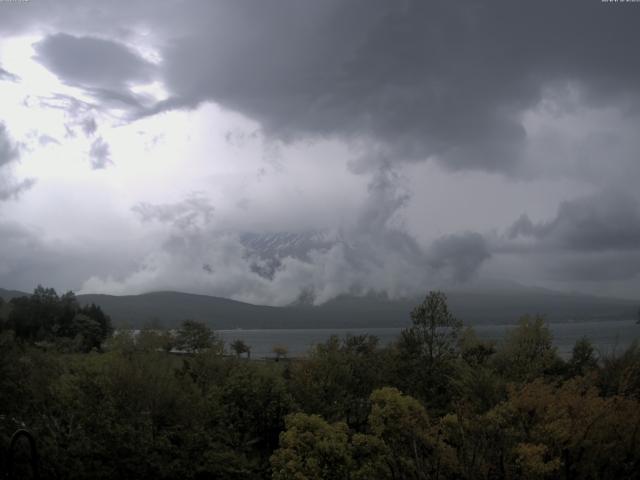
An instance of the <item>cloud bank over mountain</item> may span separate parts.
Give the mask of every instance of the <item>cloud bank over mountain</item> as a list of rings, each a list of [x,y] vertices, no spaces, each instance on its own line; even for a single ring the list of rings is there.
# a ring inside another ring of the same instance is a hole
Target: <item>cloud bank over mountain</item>
[[[249,0],[124,2],[44,1],[0,7],[0,31],[7,40],[0,52],[0,100],[7,106],[0,119],[0,221],[31,231],[43,229],[42,249],[31,250],[36,264],[59,248],[111,260],[84,264],[96,266],[60,275],[60,288],[122,292],[172,288],[270,303],[286,303],[313,289],[318,302],[344,292],[384,291],[396,297],[434,286],[457,284],[485,275],[571,290],[630,296],[640,285],[640,256],[638,252],[640,87],[640,65],[633,51],[640,12],[639,4],[544,0],[521,5],[510,1],[349,1]],[[14,288],[50,279],[24,276],[22,285],[10,285],[12,276],[0,272],[0,282]],[[4,248],[0,260],[12,265],[12,250]],[[50,215],[54,203],[60,213],[61,219]]]

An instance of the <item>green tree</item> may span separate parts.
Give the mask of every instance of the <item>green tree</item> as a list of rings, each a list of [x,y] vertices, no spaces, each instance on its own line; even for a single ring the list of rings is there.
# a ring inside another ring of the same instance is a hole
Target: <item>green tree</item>
[[[413,478],[417,479],[436,478],[453,469],[452,454],[440,440],[437,432],[431,427],[429,417],[424,407],[418,400],[402,393],[394,388],[387,387],[374,391],[371,395],[371,412],[369,418],[369,428],[372,435],[382,440],[386,448],[386,462],[392,475],[388,478]]]
[[[58,302],[58,310],[56,322],[55,335],[57,336],[73,338],[75,334],[72,327],[73,320],[80,308],[75,295],[71,290],[61,296]]]
[[[490,341],[481,340],[472,328],[468,327],[464,331],[459,340],[460,358],[453,373],[452,385],[455,389],[457,402],[462,402],[476,413],[482,413],[491,409],[506,397],[506,386],[504,381],[496,372],[491,362],[496,351],[494,343]]]
[[[455,367],[454,362],[459,354],[459,339],[463,324],[449,312],[444,292],[430,291],[422,303],[415,307],[411,314],[412,326],[402,331],[397,346],[398,359],[395,363],[398,367],[396,386],[428,403],[431,408],[442,410],[451,400],[452,393],[451,382]]]
[[[505,338],[495,358],[497,368],[500,373],[504,375],[506,379],[514,381],[530,381],[546,373],[550,374],[559,369],[561,362],[553,345],[553,337],[542,316],[526,316],[521,318],[517,327],[507,331]]]
[[[100,307],[93,304],[81,308],[73,292],[67,292],[59,298],[53,288],[45,288],[39,285],[29,297],[19,297],[11,299],[11,308],[6,327],[14,330],[17,339],[29,342],[41,342],[41,345],[56,346],[66,351],[76,349],[86,351],[95,348],[99,349],[101,345],[112,333],[111,320],[109,316],[104,313]]]
[[[374,391],[370,397],[371,406],[367,426],[367,433],[352,433],[343,422],[330,424],[319,416],[298,413],[287,417],[286,430],[280,437],[280,447],[271,458],[274,478],[326,479],[333,478],[361,480],[374,478],[379,480],[444,478],[455,473],[456,467],[454,451],[439,438],[438,430],[434,429],[423,405],[418,401],[394,388],[385,387]]]
[[[602,367],[599,373],[597,382],[598,386],[605,395],[622,395],[635,398],[640,400],[640,342],[636,339],[631,344],[621,355],[608,354],[602,356]]]
[[[571,376],[584,375],[598,368],[598,362],[593,345],[585,336],[576,342],[573,348],[572,355],[568,363],[568,374]]]
[[[266,364],[255,362],[237,362],[224,359],[231,364],[225,379],[209,396],[209,400],[220,407],[217,423],[225,427],[226,441],[231,447],[239,451],[251,449],[256,454],[258,469],[267,469],[269,457],[277,447],[280,433],[284,430],[286,417],[292,410],[292,400],[284,379],[272,368],[273,364]]]
[[[18,345],[15,340],[13,331],[0,332],[0,415],[5,415],[10,412],[15,412],[21,401],[20,398],[24,391],[24,383],[23,373],[20,367],[24,362],[21,361],[22,353]]]
[[[457,346],[462,327],[462,322],[454,317],[449,311],[445,294],[438,291],[431,291],[426,296],[422,303],[415,307],[411,313],[412,327],[402,331],[402,339],[410,349],[415,350],[432,365],[440,361],[454,358],[457,354]]]
[[[186,320],[182,322],[181,326],[178,330],[175,343],[177,349],[192,353],[197,353],[206,350],[212,349],[216,350],[221,350],[223,346],[222,342],[213,331],[204,323],[193,320]]]
[[[27,423],[36,435],[42,455],[43,478],[85,479],[133,478],[182,479],[214,478],[237,479],[255,478],[250,455],[255,449],[254,443],[237,448],[234,444],[236,432],[246,426],[224,422],[227,411],[218,401],[220,396],[201,391],[188,375],[180,375],[179,367],[184,359],[154,351],[127,355],[114,351],[98,355],[77,355],[65,361],[66,371],[53,377],[53,385],[40,381],[46,388],[45,401],[38,403],[31,417],[34,421]],[[269,398],[269,387],[252,398]],[[206,352],[186,359],[195,362],[211,353]],[[219,380],[222,385],[227,384],[227,377]],[[253,407],[255,411],[265,404]]]
[[[583,379],[575,379],[559,385],[537,380],[511,388],[508,401],[498,406],[487,415],[500,419],[502,426],[502,437],[509,439],[502,453],[507,478],[601,478],[606,479],[635,478],[640,460],[640,443],[636,440],[640,427],[640,405],[636,400],[617,396],[604,398]]]
[[[152,351],[161,351],[169,352],[173,347],[175,340],[168,331],[157,330],[144,328],[140,330],[135,339],[134,350],[151,352]]]
[[[70,327],[70,333],[76,344],[76,350],[84,352],[88,352],[95,348],[99,349],[104,339],[102,329],[98,321],[82,313],[78,313],[72,319]]]
[[[303,406],[306,412],[319,414],[330,421],[345,420],[351,427],[358,427],[366,423],[369,409],[369,394],[376,388],[382,385],[387,366],[388,355],[377,347],[378,339],[365,334],[364,336],[348,336],[342,339],[334,335],[325,342],[315,346],[306,358],[299,359],[291,365],[291,374],[290,388],[298,403]]]
[[[111,319],[108,315],[104,313],[100,306],[99,306],[92,303],[80,308],[77,312],[87,316],[91,318],[97,322],[100,328],[102,341],[109,337],[113,333],[113,329]]]
[[[237,357],[239,357],[243,354],[245,353],[247,354],[247,358],[250,358],[250,353],[251,349],[244,341],[240,339],[236,339],[230,344],[230,348],[234,351]]]
[[[0,297],[0,332],[6,329],[7,329],[7,325],[8,311],[9,308],[7,302],[5,302],[4,298]]]
[[[488,361],[496,352],[496,348],[494,342],[492,341],[481,340],[472,327],[466,327],[463,331],[459,338],[459,348],[462,359],[469,365],[474,367],[486,365]]]
[[[280,345],[275,345],[272,350],[273,352],[276,356],[276,361],[278,361],[282,358],[286,357],[288,353],[288,350],[286,346]]]
[[[8,320],[8,328],[14,330],[16,338],[32,342],[46,340],[52,338],[56,332],[56,322],[59,316],[59,299],[54,289],[50,288],[45,288],[39,285],[30,297],[14,297],[10,302],[12,308]]]
[[[351,449],[349,443],[349,433],[347,425],[343,423],[328,424],[321,416],[298,413],[289,416],[286,420],[286,430],[280,436],[280,448],[271,456],[272,476],[273,480],[288,480],[292,479],[309,480],[324,480],[349,479],[352,462]]]

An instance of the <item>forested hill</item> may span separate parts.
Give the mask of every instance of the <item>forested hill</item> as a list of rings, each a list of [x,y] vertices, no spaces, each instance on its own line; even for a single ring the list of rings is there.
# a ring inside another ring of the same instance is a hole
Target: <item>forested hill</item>
[[[0,298],[1,298],[6,301],[10,300],[11,298],[25,296],[29,295],[28,293],[20,291],[14,290],[8,290],[0,288]]]
[[[141,295],[131,296],[79,295],[79,301],[84,304],[93,302],[102,307],[112,318],[115,325],[128,324],[135,327],[156,320],[164,326],[174,326],[187,317],[206,321],[217,329],[242,328],[327,328],[405,326],[409,323],[409,312],[421,299],[413,299],[394,301],[377,297],[339,297],[320,306],[298,306],[280,307],[258,306],[222,298],[173,292],[158,292]],[[544,313],[550,321],[593,320],[607,320],[635,318],[638,303],[632,301],[579,295],[569,295],[535,291],[537,292],[481,293],[455,292],[448,295],[452,311],[467,323],[515,323],[523,313]]]
[[[115,326],[139,327],[153,322],[159,326],[173,327],[186,318],[205,321],[215,329],[254,328],[347,328],[370,327],[403,327],[409,325],[409,311],[422,299],[389,300],[383,297],[370,295],[364,297],[342,296],[319,306],[299,305],[276,307],[254,305],[223,298],[175,292],[156,292],[139,295],[117,296],[95,294],[77,295],[81,304],[96,303],[111,317]],[[562,293],[539,289],[523,288],[509,291],[452,292],[447,295],[452,312],[468,324],[501,324],[514,323],[525,313],[544,314],[550,322],[631,319],[636,319],[639,303],[631,300]],[[26,293],[0,289],[0,297],[7,299]]]

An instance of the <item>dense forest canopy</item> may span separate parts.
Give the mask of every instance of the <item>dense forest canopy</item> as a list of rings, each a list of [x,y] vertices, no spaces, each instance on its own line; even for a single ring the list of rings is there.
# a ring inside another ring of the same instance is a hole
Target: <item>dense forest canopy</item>
[[[28,429],[38,442],[40,477],[58,479],[166,478],[195,479],[452,479],[637,478],[640,464],[640,346],[636,343],[619,355],[599,355],[587,338],[577,342],[569,360],[559,358],[543,318],[525,315],[500,344],[481,340],[449,312],[445,295],[432,291],[410,314],[412,323],[394,344],[383,347],[373,335],[333,337],[311,349],[306,357],[290,359],[282,346],[274,346],[274,359],[250,360],[247,344],[235,341],[228,356],[219,335],[200,322],[187,320],[173,333],[149,326],[137,335],[111,333],[109,317],[97,307],[79,307],[71,293],[59,296],[53,290],[38,287],[32,296],[0,304],[0,440],[4,458],[10,435],[18,428]],[[26,463],[20,471],[28,478],[31,473]]]
[[[0,328],[13,331],[17,339],[39,343],[53,342],[64,348],[83,351],[89,351],[94,348],[99,348],[112,332],[111,319],[104,313],[100,307],[93,304],[82,306],[78,303],[75,294],[70,291],[59,297],[54,289],[38,286],[30,296],[15,297],[10,300],[4,318],[0,318]]]

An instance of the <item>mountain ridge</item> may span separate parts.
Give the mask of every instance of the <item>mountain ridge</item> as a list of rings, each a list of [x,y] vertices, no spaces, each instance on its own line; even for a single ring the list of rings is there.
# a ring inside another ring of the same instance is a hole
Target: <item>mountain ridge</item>
[[[189,319],[204,321],[215,329],[340,328],[359,328],[404,327],[409,325],[411,309],[421,301],[421,297],[397,299],[389,299],[381,295],[367,295],[363,296],[341,295],[321,305],[312,306],[308,305],[270,306],[252,304],[221,297],[173,291],[157,291],[135,295],[81,294],[76,296],[81,304],[95,303],[111,316],[116,327],[139,328],[146,325],[155,325],[169,328],[177,326],[182,320]],[[468,324],[514,324],[523,314],[544,314],[548,321],[557,322],[635,319],[639,302],[631,300],[525,288],[510,292],[490,291],[478,292],[457,290],[447,291],[451,312]],[[29,295],[23,292],[0,289],[0,296],[7,300],[13,296]]]

